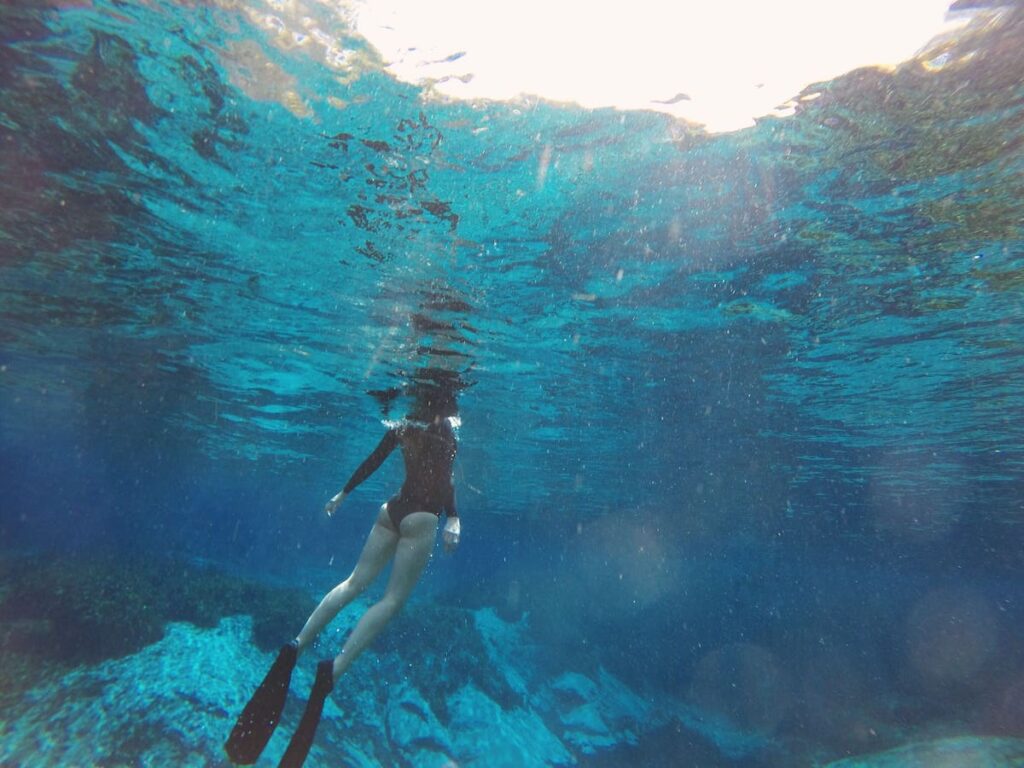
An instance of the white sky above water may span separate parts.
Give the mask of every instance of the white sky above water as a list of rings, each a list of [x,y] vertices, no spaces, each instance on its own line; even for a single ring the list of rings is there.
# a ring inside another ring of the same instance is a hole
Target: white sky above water
[[[356,6],[358,29],[383,55],[395,77],[408,82],[473,75],[468,84],[454,78],[437,86],[438,92],[454,98],[508,100],[526,94],[591,108],[656,109],[702,124],[712,132],[732,131],[751,125],[754,118],[773,113],[810,83],[831,79],[855,68],[870,65],[892,66],[910,58],[933,37],[957,25],[945,17],[951,0],[704,0],[629,0],[612,4],[594,0],[517,0],[501,3],[490,0],[363,0]],[[654,102],[671,100],[681,93],[690,97],[669,106]],[[461,51],[466,54],[452,62],[440,61]]]

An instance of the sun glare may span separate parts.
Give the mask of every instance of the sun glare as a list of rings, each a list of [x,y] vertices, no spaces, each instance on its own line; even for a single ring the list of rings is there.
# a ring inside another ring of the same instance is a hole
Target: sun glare
[[[665,2],[661,0],[633,0],[618,4],[549,0],[519,0],[507,4],[466,0],[365,0],[357,8],[357,29],[381,52],[392,74],[407,83],[430,84],[438,95],[459,99],[510,100],[526,95],[593,108],[654,109],[700,124],[712,132],[734,131],[751,125],[758,116],[787,113],[779,108],[809,84],[833,78],[861,66],[893,66],[910,58],[935,36],[959,24],[946,16],[949,0],[779,0],[769,3]]]

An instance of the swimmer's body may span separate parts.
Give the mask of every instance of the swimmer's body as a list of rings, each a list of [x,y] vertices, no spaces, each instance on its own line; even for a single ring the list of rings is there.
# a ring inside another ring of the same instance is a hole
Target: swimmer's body
[[[279,766],[290,768],[301,766],[311,746],[324,701],[338,680],[407,601],[431,556],[441,513],[447,515],[442,536],[447,553],[458,547],[461,531],[456,508],[452,472],[457,446],[452,401],[444,408],[429,397],[422,397],[408,419],[392,427],[343,488],[325,506],[326,515],[333,516],[347,495],[372,474],[397,446],[401,448],[406,474],[400,491],[381,507],[352,574],[324,596],[295,639],[283,647],[270,671],[239,718],[224,748],[234,764],[250,764],[257,759],[277,725],[297,658],[333,618],[373,582],[389,561],[394,563],[383,597],[365,612],[334,659],[321,661],[305,712]]]

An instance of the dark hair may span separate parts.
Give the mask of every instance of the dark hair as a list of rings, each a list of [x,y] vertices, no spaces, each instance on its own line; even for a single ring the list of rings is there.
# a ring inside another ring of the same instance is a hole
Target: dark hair
[[[431,422],[438,418],[447,418],[458,414],[458,407],[454,392],[442,387],[430,386],[419,386],[413,394],[413,403],[409,413],[409,418],[414,421]]]

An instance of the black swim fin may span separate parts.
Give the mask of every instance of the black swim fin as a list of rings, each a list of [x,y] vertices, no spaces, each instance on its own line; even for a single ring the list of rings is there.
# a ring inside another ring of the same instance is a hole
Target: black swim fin
[[[297,645],[294,641],[282,647],[275,662],[239,717],[224,747],[231,763],[245,765],[253,764],[263,751],[279,721],[286,699],[292,672],[297,661]]]
[[[277,768],[301,768],[307,756],[313,742],[316,730],[320,722],[323,706],[327,696],[333,688],[333,660],[325,660],[318,663],[315,681],[307,704],[299,724]]]

